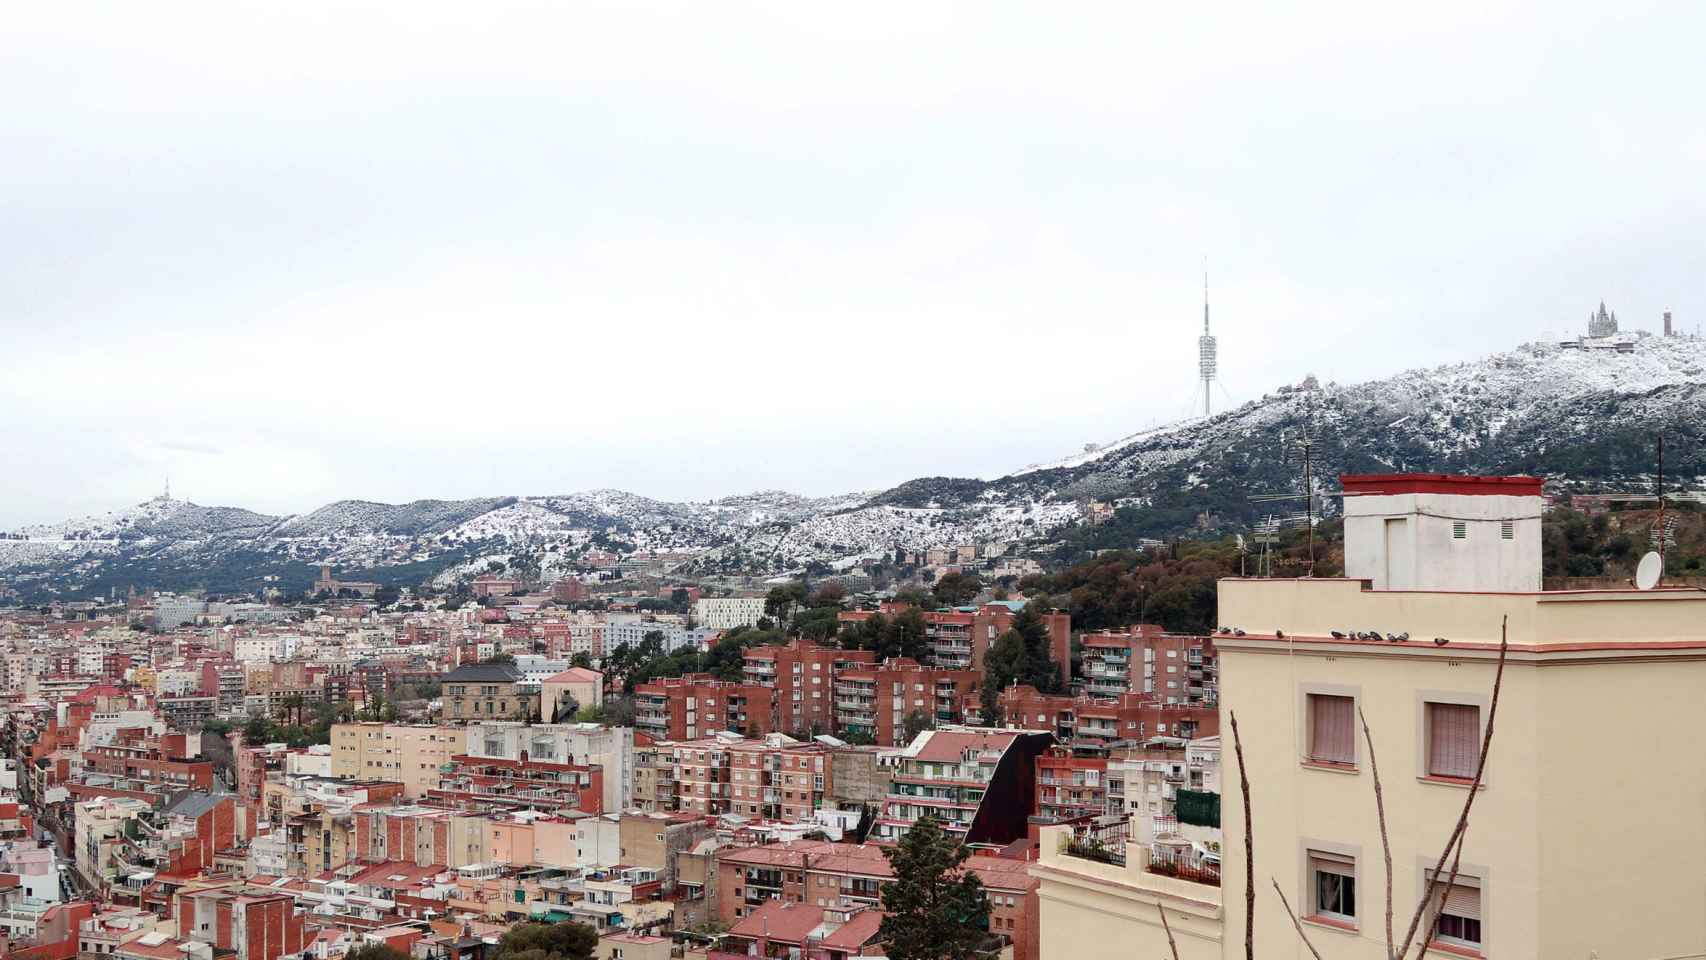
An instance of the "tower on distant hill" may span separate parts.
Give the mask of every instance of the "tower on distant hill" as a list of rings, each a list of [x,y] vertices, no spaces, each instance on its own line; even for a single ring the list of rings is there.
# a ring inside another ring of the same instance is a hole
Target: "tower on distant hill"
[[[1217,340],[1210,332],[1210,326],[1207,276],[1205,271],[1204,278],[1204,301],[1203,332],[1199,340],[1199,372],[1203,401],[1203,414],[1206,418],[1210,413],[1211,384],[1217,379]]]
[[[1669,309],[1663,312],[1663,336],[1670,337],[1674,336],[1672,313]]]

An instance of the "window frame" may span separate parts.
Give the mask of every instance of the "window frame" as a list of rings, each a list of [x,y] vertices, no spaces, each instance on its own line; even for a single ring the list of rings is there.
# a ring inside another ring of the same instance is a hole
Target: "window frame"
[[[1361,846],[1301,836],[1298,841],[1298,877],[1300,897],[1298,905],[1301,920],[1327,928],[1347,932],[1360,930],[1364,904],[1359,896],[1364,888],[1364,860]],[[1312,866],[1313,859],[1320,854],[1350,860],[1349,878],[1352,882],[1353,914],[1324,913],[1318,901],[1317,871]]]
[[[1428,707],[1431,704],[1470,706],[1477,708],[1477,724],[1474,748],[1478,752],[1485,735],[1485,726],[1491,703],[1490,695],[1460,691],[1436,690],[1418,690],[1415,695],[1417,779],[1422,782],[1467,788],[1473,781],[1473,772],[1467,777],[1460,778],[1433,774],[1431,770],[1432,733]],[[1493,764],[1489,763],[1484,766],[1480,787],[1486,789],[1492,777]]]
[[[1460,862],[1458,868],[1458,886],[1473,886],[1479,890],[1479,944],[1453,938],[1440,938],[1436,933],[1431,942],[1434,947],[1455,955],[1487,956],[1491,945],[1490,902],[1490,870],[1484,863]],[[1413,876],[1417,884],[1416,893],[1418,900],[1427,887],[1429,876],[1433,873],[1436,861],[1423,857],[1417,857]],[[1430,903],[1425,917],[1426,933],[1431,934],[1436,931],[1440,909]],[[1441,873],[1441,883],[1452,874],[1449,862]]]
[[[1296,732],[1299,765],[1310,768],[1360,774],[1362,742],[1357,735],[1356,719],[1361,709],[1361,686],[1351,685],[1305,682],[1298,685],[1298,728]],[[1352,703],[1353,734],[1351,748],[1352,760],[1347,763],[1313,758],[1313,707],[1312,700],[1314,696],[1348,697]]]

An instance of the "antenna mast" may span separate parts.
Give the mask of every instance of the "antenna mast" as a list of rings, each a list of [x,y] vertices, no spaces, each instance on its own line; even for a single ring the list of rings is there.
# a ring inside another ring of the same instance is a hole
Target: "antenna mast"
[[[1665,525],[1665,506],[1663,468],[1664,445],[1662,431],[1657,436],[1657,503],[1658,507],[1657,518],[1658,543],[1657,547],[1660,563],[1658,584],[1662,584],[1665,568],[1665,548],[1669,533]]]
[[[1199,374],[1203,396],[1203,414],[1206,418],[1210,413],[1211,386],[1217,378],[1217,340],[1210,332],[1210,326],[1208,292],[1208,278],[1205,268],[1204,275],[1204,299],[1203,332],[1199,340]]]
[[[1285,493],[1258,494],[1249,497],[1250,503],[1270,503],[1300,500],[1305,501],[1305,512],[1284,517],[1268,516],[1257,527],[1257,542],[1277,543],[1278,528],[1287,523],[1303,522],[1306,527],[1307,546],[1306,577],[1313,577],[1316,557],[1313,534],[1315,519],[1313,481],[1313,472],[1316,460],[1316,439],[1305,432],[1301,439],[1284,442],[1283,459],[1285,463],[1298,462],[1301,467],[1303,490],[1301,494]],[[1268,575],[1272,575],[1270,559]]]

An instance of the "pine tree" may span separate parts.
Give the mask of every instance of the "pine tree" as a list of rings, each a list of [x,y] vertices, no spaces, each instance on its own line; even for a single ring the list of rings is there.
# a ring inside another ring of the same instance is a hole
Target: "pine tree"
[[[977,874],[961,868],[971,851],[945,831],[928,814],[914,823],[896,846],[883,849],[894,871],[894,880],[881,890],[885,915],[879,931],[891,960],[971,960],[986,955],[989,901]]]

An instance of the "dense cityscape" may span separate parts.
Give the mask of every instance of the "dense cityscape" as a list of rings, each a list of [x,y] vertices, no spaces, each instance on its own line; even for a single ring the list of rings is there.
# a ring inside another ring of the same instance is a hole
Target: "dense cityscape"
[[[0,35],[0,350],[0,960],[1706,960],[1706,761],[1683,746],[1706,730],[1706,203],[1702,4],[1177,5],[1142,4],[441,1],[133,3],[12,4]]]
[[[950,956],[1066,957],[1114,942],[1223,958],[1240,949],[1249,849],[1275,877],[1294,877],[1299,933],[1327,940],[1370,924],[1382,847],[1417,869],[1392,873],[1398,903],[1420,899],[1429,951],[1478,956],[1492,931],[1530,943],[1584,942],[1609,921],[1505,908],[1538,895],[1529,878],[1552,855],[1530,832],[1452,830],[1467,797],[1487,791],[1476,816],[1501,823],[1564,822],[1602,861],[1662,859],[1679,836],[1630,835],[1575,799],[1573,760],[1549,760],[1552,739],[1591,736],[1566,718],[1581,691],[1636,673],[1657,698],[1598,700],[1596,777],[1619,783],[1642,772],[1640,752],[1616,748],[1635,715],[1664,703],[1687,725],[1704,594],[1678,581],[1543,592],[1542,527],[1586,509],[1667,530],[1650,512],[1612,513],[1592,496],[1565,503],[1528,476],[1342,475],[1344,510],[1317,547],[1291,530],[1282,550],[1318,549],[1344,576],[1219,578],[1216,629],[1194,634],[1139,620],[1115,628],[1077,629],[1042,577],[996,577],[976,545],[925,554],[910,584],[856,592],[836,576],[713,597],[693,583],[613,579],[597,567],[546,584],[485,572],[445,595],[392,590],[322,569],[303,602],[132,591],[120,598],[6,607],[0,878],[7,956],[36,960],[237,956],[241,960],[339,956],[508,957],[534,950],[604,958],[863,957],[899,954],[918,936]],[[1673,920],[1657,906],[1620,936],[1661,943],[1700,919],[1681,903]],[[1178,547],[1117,554],[1119,589],[1148,594],[1140,575]],[[1649,821],[1681,823],[1687,787],[1647,794]],[[1377,744],[1386,776],[1383,793],[1370,794]],[[1455,848],[1450,877],[1423,863]],[[1275,936],[1292,924],[1273,912],[1259,921]],[[1499,697],[1513,701],[1491,746]],[[947,896],[965,913],[939,926]]]

